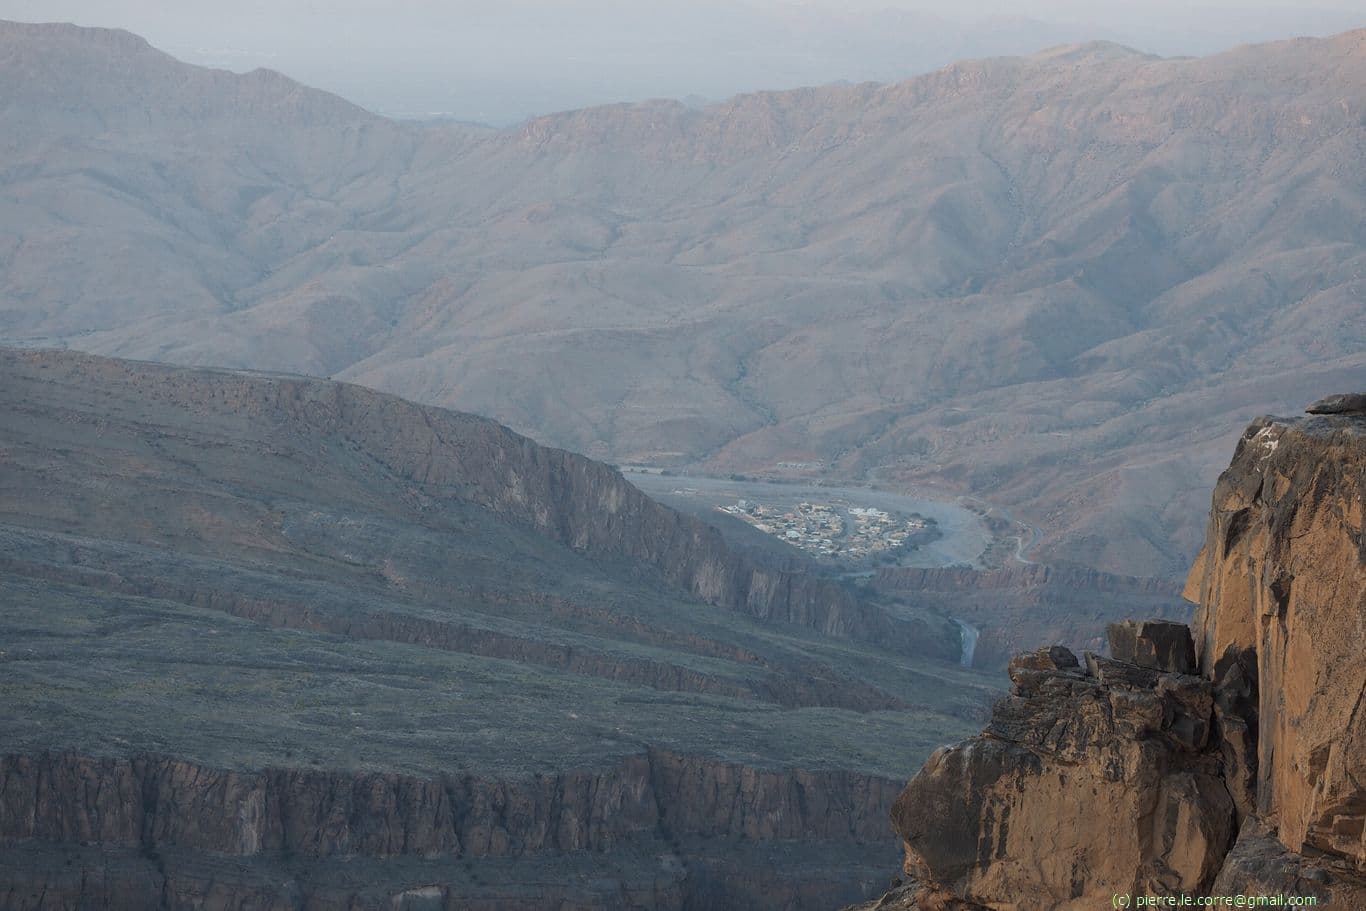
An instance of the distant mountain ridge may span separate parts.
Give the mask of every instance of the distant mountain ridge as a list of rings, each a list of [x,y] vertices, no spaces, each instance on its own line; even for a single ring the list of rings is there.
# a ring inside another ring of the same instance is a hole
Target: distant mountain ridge
[[[333,375],[429,402],[490,415],[538,439],[611,461],[783,476],[780,461],[818,464],[807,475],[969,493],[1005,507],[1039,530],[1036,554],[1130,575],[1179,575],[1201,534],[1185,503],[1212,481],[1227,443],[1253,413],[1286,411],[1324,387],[1353,386],[1366,368],[1366,177],[1366,31],[1238,49],[1206,59],[1158,60],[1105,43],[957,64],[909,81],[744,95],[698,111],[667,101],[549,115],[508,130],[398,126],[272,75],[231,76],[172,63],[129,38],[59,26],[0,31],[0,77],[23,88],[0,114],[7,136],[0,154],[0,339],[17,344],[66,344],[105,354]],[[95,87],[142,79],[142,68],[175,74],[144,98],[105,99]],[[70,96],[80,116],[52,114],[40,99]],[[111,114],[81,114],[82,97]],[[135,130],[136,110],[157,113]]]
[[[29,24],[0,20],[0,65],[6,73],[8,90],[3,110],[7,118],[22,114],[73,119],[63,127],[98,125],[102,129],[140,129],[178,122],[201,123],[206,120],[226,119],[302,127],[373,121],[377,117],[334,95],[306,87],[273,70],[260,69],[241,75],[222,70],[190,67],[150,45],[146,40],[127,31],[52,24]],[[42,128],[41,121],[25,126]]]

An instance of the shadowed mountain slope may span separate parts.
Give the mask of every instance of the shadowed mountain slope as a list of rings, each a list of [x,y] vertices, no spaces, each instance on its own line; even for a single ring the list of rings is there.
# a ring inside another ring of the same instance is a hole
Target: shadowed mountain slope
[[[175,125],[202,128],[206,123],[230,122],[237,126],[287,126],[291,128],[376,123],[382,120],[338,97],[299,85],[276,72],[260,69],[239,76],[228,71],[187,66],[151,46],[143,39],[126,31],[55,25],[2,22],[0,28],[7,82],[5,121],[8,126],[55,133],[158,128]]]
[[[730,551],[713,529],[652,502],[604,464],[538,445],[492,422],[333,382],[286,375],[188,369],[59,352],[0,349],[0,689],[7,707],[0,731],[0,905],[41,908],[43,890],[77,905],[101,882],[149,908],[164,890],[268,896],[278,907],[389,907],[405,889],[437,882],[480,909],[578,899],[599,907],[682,907],[708,891],[743,904],[746,889],[775,888],[784,907],[813,907],[867,891],[888,850],[880,828],[895,784],[939,740],[959,734],[992,695],[990,679],[958,667],[960,633],[947,618],[816,578],[798,559],[779,567]],[[370,871],[349,886],[326,870],[351,855]],[[565,884],[597,863],[610,872],[593,886]],[[904,747],[913,728],[920,752]]]
[[[1366,217],[1366,32],[1248,47],[1204,59],[1159,60],[1106,43],[1056,49],[1030,57],[965,62],[907,82],[748,95],[699,111],[669,102],[611,106],[545,117],[504,131],[408,128],[366,116],[329,96],[262,73],[236,77],[174,64],[128,36],[71,28],[6,26],[0,33],[0,76],[23,87],[4,108],[0,169],[0,335],[23,344],[63,343],[106,354],[342,376],[418,400],[488,414],[536,438],[610,460],[781,475],[778,463],[811,462],[820,477],[935,486],[1003,504],[1040,531],[1038,554],[1132,575],[1179,575],[1201,533],[1185,505],[1216,476],[1220,454],[1251,414],[1286,409],[1324,387],[1352,386],[1366,368],[1362,275]],[[179,74],[147,96],[94,89],[142,82],[148,69]]]

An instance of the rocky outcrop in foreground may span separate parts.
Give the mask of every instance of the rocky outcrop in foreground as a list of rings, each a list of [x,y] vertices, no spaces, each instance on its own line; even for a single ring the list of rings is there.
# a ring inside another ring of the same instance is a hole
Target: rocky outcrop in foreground
[[[1014,691],[996,706],[986,730],[969,741],[936,751],[903,791],[891,811],[894,828],[904,841],[906,872],[913,878],[867,908],[1109,908],[1118,896],[1314,896],[1322,907],[1366,908],[1366,638],[1366,538],[1363,534],[1363,497],[1366,487],[1366,398],[1339,395],[1314,405],[1304,420],[1261,419],[1250,426],[1216,489],[1205,547],[1191,572],[1186,594],[1200,604],[1194,631],[1170,621],[1125,622],[1109,627],[1110,658],[1086,652],[1083,660],[1059,646],[1017,656],[1009,666]]]

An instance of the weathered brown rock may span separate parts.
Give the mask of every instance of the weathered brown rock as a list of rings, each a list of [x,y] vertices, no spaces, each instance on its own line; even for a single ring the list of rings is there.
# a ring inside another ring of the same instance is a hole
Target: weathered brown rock
[[[1126,621],[1107,626],[1107,634],[1111,655],[1114,659],[1174,673],[1190,674],[1195,672],[1195,652],[1190,629],[1186,624],[1163,620]]]
[[[1194,649],[1188,629],[1161,621],[1111,625],[1111,659],[1086,652],[1083,671],[1058,650],[1038,650],[1010,661],[1014,693],[996,706],[987,729],[975,739],[936,752],[895,801],[892,825],[905,841],[906,869],[920,884],[898,888],[867,908],[1104,908],[1115,894],[1312,896],[1335,907],[1366,907],[1366,572],[1363,496],[1366,492],[1366,418],[1354,416],[1351,397],[1335,397],[1317,410],[1328,416],[1290,422],[1264,419],[1251,425],[1216,489],[1206,544],[1188,582],[1187,595],[1200,601]]]
[[[1012,658],[1007,667],[1009,677],[1021,693],[1031,691],[1041,682],[1057,671],[1076,670],[1080,673],[1080,664],[1075,655],[1067,648],[1057,645],[1038,649],[1033,652],[1023,653]]]
[[[1221,752],[1224,782],[1234,800],[1240,826],[1255,811],[1256,793],[1258,717],[1257,713],[1258,693],[1255,662],[1232,661],[1216,675],[1214,694],[1214,736]]]
[[[904,883],[897,881],[889,891],[876,900],[847,907],[844,911],[985,911],[984,906],[957,898],[949,894],[935,891],[912,879]]]
[[[1233,804],[1219,777],[1217,757],[1203,750],[1214,703],[1208,682],[1088,656],[1100,676],[1069,669],[1020,668],[1032,676],[997,707],[986,732],[962,745],[937,751],[897,799],[892,824],[906,842],[907,870],[940,896],[995,907],[1093,908],[1116,892],[1200,891],[1210,885],[1233,834]]]
[[[1056,645],[1038,649],[1033,652],[1023,653],[1014,657],[1009,663],[1008,670],[1013,672],[1018,669],[1045,671],[1061,670],[1080,667],[1079,662],[1075,654],[1064,646]]]
[[[1251,817],[1244,825],[1212,889],[1214,895],[1293,896],[1316,899],[1319,906],[1330,908],[1366,908],[1366,878],[1341,859],[1326,855],[1305,856],[1289,851],[1261,821]]]
[[[1222,690],[1246,689],[1251,676],[1258,689],[1255,808],[1292,852],[1313,849],[1344,857],[1366,870],[1366,649],[1366,538],[1363,534],[1363,496],[1366,492],[1366,419],[1350,415],[1289,420],[1259,419],[1244,433],[1231,466],[1218,481],[1205,546],[1188,579],[1188,596],[1198,597],[1197,644],[1203,673]],[[1229,740],[1236,750],[1247,750],[1234,725]],[[1239,761],[1251,769],[1250,757]]]

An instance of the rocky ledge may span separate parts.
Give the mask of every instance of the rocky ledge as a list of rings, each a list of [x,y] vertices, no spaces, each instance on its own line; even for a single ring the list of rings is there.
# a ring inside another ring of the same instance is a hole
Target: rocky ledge
[[[1013,691],[995,707],[982,734],[934,753],[893,804],[892,824],[904,842],[908,880],[865,909],[1110,908],[1116,896],[1314,896],[1321,907],[1366,908],[1366,577],[1363,495],[1366,491],[1366,396],[1333,396],[1311,406],[1309,419],[1260,419],[1247,430],[1215,491],[1206,543],[1187,581],[1187,597],[1200,603],[1193,629],[1170,621],[1124,622],[1108,628],[1109,658],[1055,646],[1017,656],[1009,665]]]

